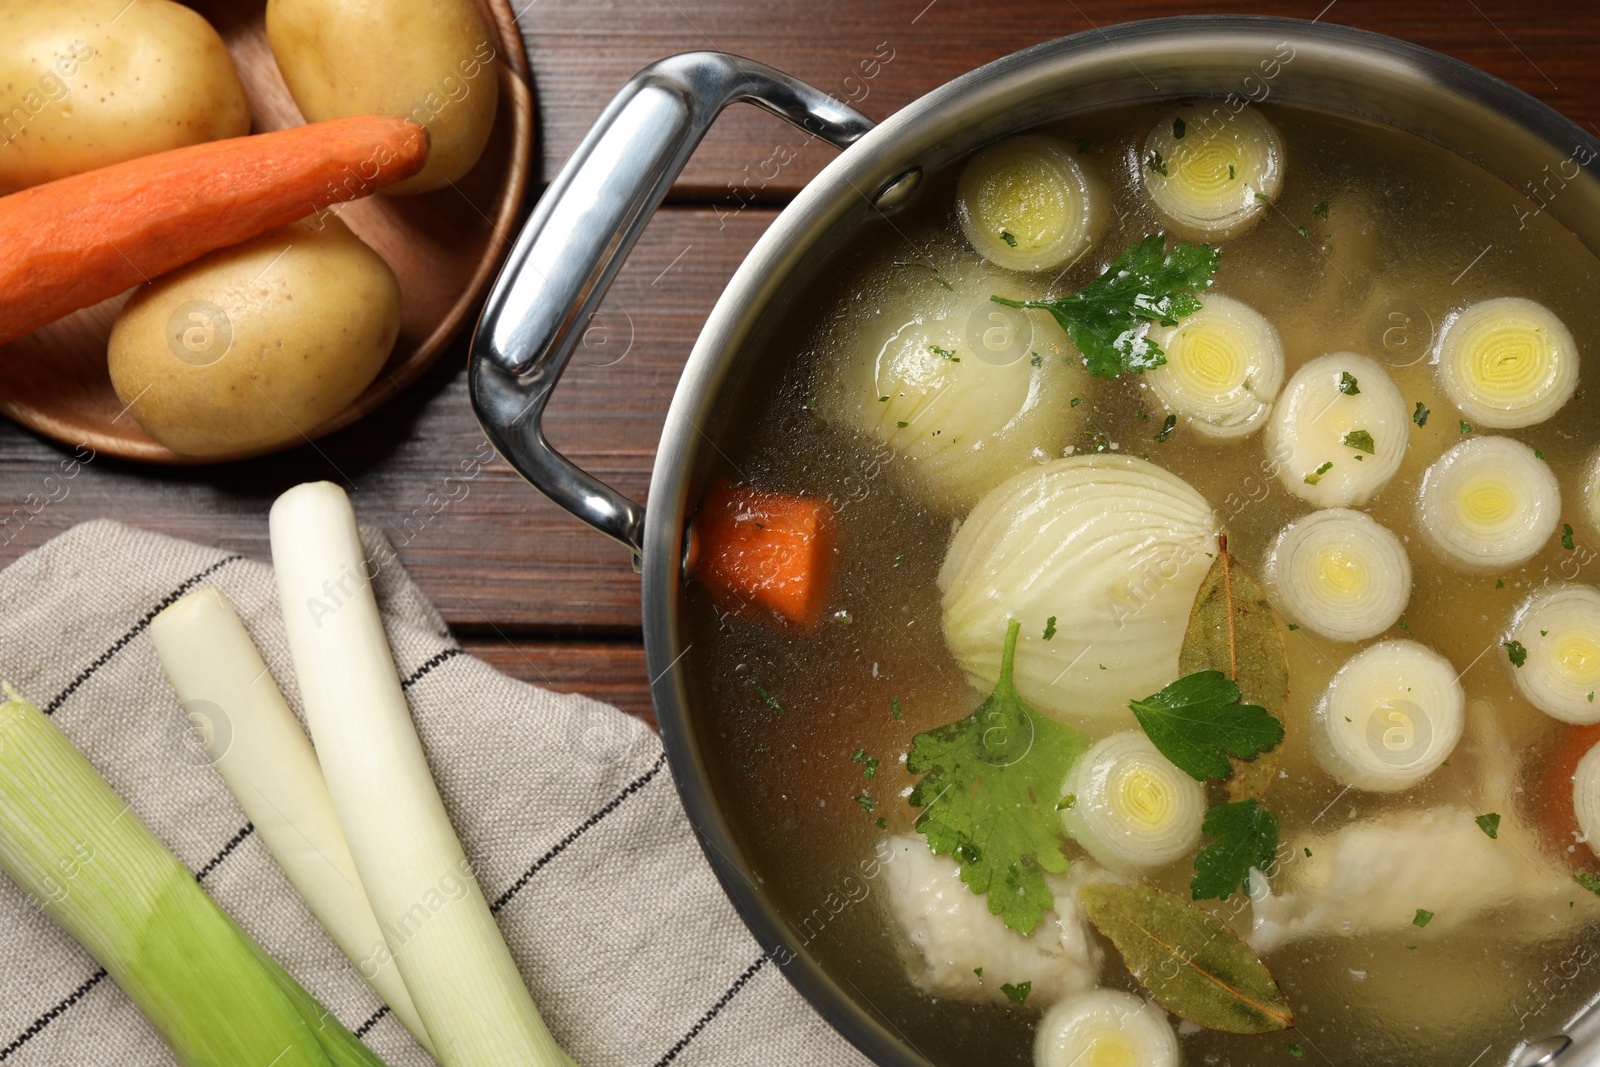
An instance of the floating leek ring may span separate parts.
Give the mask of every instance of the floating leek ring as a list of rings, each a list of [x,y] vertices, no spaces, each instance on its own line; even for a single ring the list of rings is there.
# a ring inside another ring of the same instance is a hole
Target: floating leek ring
[[[1533,593],[1522,605],[1513,620],[1509,641],[1519,643],[1526,655],[1521,667],[1510,659],[1513,681],[1520,693],[1543,712],[1559,720],[1577,724],[1600,723],[1600,703],[1594,699],[1600,688],[1600,592],[1587,585],[1562,584]]]
[[[1588,750],[1578,763],[1573,776],[1573,808],[1579,829],[1591,851],[1600,857],[1600,744],[1596,744]]]
[[[1556,530],[1561,508],[1559,484],[1547,465],[1528,446],[1504,437],[1489,436],[1464,439],[1428,468],[1423,479],[1418,508],[1420,526],[1429,539],[1454,560],[1479,568],[1494,569],[1519,565],[1534,556]]]
[[[1437,354],[1438,378],[1443,391],[1472,424],[1497,428],[1519,428],[1542,422],[1553,416],[1572,396],[1579,377],[1579,353],[1571,333],[1549,309],[1534,301],[1511,296],[1484,300],[1456,314],[1444,327]]]
[[[1284,376],[1284,354],[1279,335],[1269,320],[1241,302],[1221,295],[1207,294],[1202,308],[1172,327],[1153,326],[1147,335],[1165,351],[1166,364],[1145,372],[1143,378],[1167,409],[1187,421],[1198,433],[1218,439],[1248,436],[1266,420]]]
[[[1416,783],[1440,766],[1460,739],[1464,724],[1464,695],[1455,667],[1440,655],[1414,641],[1396,640],[1370,646],[1347,661],[1334,675],[1316,711],[1310,740],[1314,758],[1329,774],[1355,788],[1372,791],[1396,791]]]
[[[1110,735],[1093,745],[1074,768],[1062,790],[1071,800],[1060,812],[1066,832],[1106,868],[1129,874],[1160,868],[1189,853],[1199,842],[1206,804],[1204,787],[1167,760],[1140,729]]]
[[[1104,231],[1107,213],[1106,198],[1098,182],[1083,171],[1064,142],[1037,134],[1012,137],[978,153],[965,165],[958,183],[958,216],[964,233],[974,249],[997,266],[1020,271],[1039,271],[1063,267],[1090,249]]]
[[[1348,351],[1314,358],[1293,374],[1272,411],[1267,434],[1268,458],[1277,465],[1280,478],[1291,493],[1318,507],[1348,506],[1365,502],[1394,476],[1404,456],[1411,427],[1408,409],[1397,387],[1378,362]]]
[[[1183,236],[1201,239],[1217,239],[1235,236],[1251,226],[1277,196],[1283,180],[1283,148],[1276,129],[1253,107],[1218,120],[1192,108],[1177,108],[1157,123],[1147,137],[1137,166],[1141,181],[1153,206]]]
[[[1600,533],[1600,451],[1591,458],[1586,472],[1583,490],[1585,511],[1590,524],[1593,529]]]
[[[1101,989],[1059,1002],[1048,1011],[1038,1025],[1035,1042],[1035,1067],[1179,1067],[1180,1056],[1177,1038],[1163,1010],[1130,993]]]
[[[1360,641],[1377,635],[1395,624],[1408,602],[1412,581],[1409,559],[1398,537],[1364,513],[1340,508],[1318,511],[1283,528],[1267,558],[1264,577],[1276,607],[1298,625],[1336,641]]]

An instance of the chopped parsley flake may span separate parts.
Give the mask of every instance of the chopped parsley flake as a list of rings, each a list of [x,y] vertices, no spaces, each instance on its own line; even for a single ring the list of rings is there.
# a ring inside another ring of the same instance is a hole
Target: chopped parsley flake
[[[1007,999],[1020,1006],[1025,1003],[1031,991],[1032,985],[1031,981],[1025,981],[1014,985],[1007,983],[1003,983],[1001,988]]]
[[[1264,203],[1270,203],[1269,197],[1262,193],[1258,192],[1254,194],[1255,199]]]
[[[1495,587],[1496,590],[1503,589],[1505,584],[1502,578],[1497,580]]]
[[[763,702],[780,713],[784,713],[784,709],[780,703],[758,682],[751,682]]]
[[[1459,420],[1460,433],[1464,435],[1474,432],[1473,427],[1464,420]]]
[[[865,811],[869,813],[873,811],[875,804],[874,800],[869,796],[863,794],[853,798]]]
[[[892,562],[892,567],[899,568],[905,563],[905,556],[901,554],[895,557]]]
[[[1574,875],[1575,881],[1584,888],[1600,896],[1600,878],[1588,872],[1581,872]]]
[[[1418,401],[1413,414],[1412,419],[1416,425],[1420,428],[1426,425],[1431,410],[1423,402]]]
[[[903,714],[901,710],[899,698],[894,696],[891,701],[891,709],[893,718],[899,720],[903,720]]]
[[[936,345],[929,345],[929,350],[940,357],[953,362],[960,362],[960,358],[956,356],[953,352]]]
[[[1434,917],[1434,913],[1425,909],[1418,908],[1412,921],[1414,925],[1420,928],[1425,928]]]
[[[1168,440],[1175,428],[1177,420],[1175,414],[1168,414],[1164,420],[1162,429],[1154,436],[1154,440],[1158,442],[1164,442]]]
[[[1564,549],[1571,551],[1575,549],[1575,545],[1573,537],[1573,528],[1570,524],[1564,523],[1562,527],[1561,544]]]
[[[1341,373],[1339,385],[1338,387],[1340,392],[1346,395],[1358,395],[1360,391],[1357,378],[1346,371]]]
[[[1002,230],[999,236],[1010,248],[1017,248],[1017,239],[1007,230]]]
[[[1230,181],[1236,180],[1236,170],[1234,164],[1230,163],[1228,166],[1228,176]]]
[[[1075,408],[1084,402],[1082,398],[1074,397],[1070,399],[1069,406]]]
[[[1079,138],[1076,145],[1078,154],[1083,154],[1089,150],[1091,143],[1090,139],[1086,138]]]
[[[1517,640],[1512,640],[1502,643],[1507,652],[1509,660],[1514,667],[1520,668],[1525,665],[1527,654],[1525,647]]]
[[[1542,450],[1535,449],[1535,455],[1537,459],[1544,460],[1544,454]]]
[[[1054,637],[1057,631],[1057,617],[1053,615],[1048,618],[1042,634],[1042,640],[1049,641]]]
[[[1305,484],[1316,485],[1320,482],[1321,476],[1331,469],[1333,465],[1332,461],[1326,461],[1313,472],[1305,476],[1303,480]]]
[[[908,421],[900,420],[896,422],[897,428],[907,428],[909,424],[908,425]]]
[[[1312,212],[1313,214],[1321,217],[1326,220],[1329,212],[1329,202],[1324,200],[1313,207]]]
[[[1364,430],[1351,430],[1343,436],[1342,443],[1346,446],[1368,454],[1375,454],[1375,443],[1370,431]]]
[[[1305,1050],[1300,1044],[1293,1042],[1286,1042],[1286,1049],[1291,1057],[1298,1059],[1304,1058]]]
[[[1299,628],[1298,624],[1294,623],[1289,623],[1287,626],[1288,630],[1293,631],[1297,631]]]
[[[1185,136],[1186,130],[1186,126],[1181,117],[1173,119],[1173,135],[1175,139],[1181,139]]]
[[[1500,820],[1500,814],[1491,812],[1476,817],[1475,822],[1482,831],[1491,839],[1497,839]]]
[[[1146,161],[1146,166],[1150,169],[1164,176],[1168,176],[1168,170],[1166,164],[1158,151],[1152,151],[1151,155]]]

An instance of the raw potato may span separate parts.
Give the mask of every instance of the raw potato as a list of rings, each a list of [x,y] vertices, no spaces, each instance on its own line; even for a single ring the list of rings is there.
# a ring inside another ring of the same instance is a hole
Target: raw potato
[[[244,87],[220,36],[198,13],[169,0],[54,0],[0,0],[0,191],[10,191],[168,149],[248,134],[252,116]]]
[[[305,220],[209,255],[136,291],[117,319],[109,341],[109,368],[115,391],[144,429],[160,443],[183,455],[206,456],[256,451],[303,438],[354,400],[380,371],[397,339],[400,315],[400,289],[389,266],[334,216]]]
[[[482,152],[493,126],[498,94],[498,62],[492,36],[471,0],[272,0],[266,14],[268,41],[281,73],[301,111],[311,121],[368,113],[406,117],[428,128],[431,139],[430,159],[419,175],[381,190],[386,193],[418,193],[440,188],[467,175]]]

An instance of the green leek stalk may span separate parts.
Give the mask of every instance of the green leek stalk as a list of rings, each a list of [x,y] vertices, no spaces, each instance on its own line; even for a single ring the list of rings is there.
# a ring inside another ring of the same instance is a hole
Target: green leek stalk
[[[372,590],[352,505],[340,487],[325,482],[300,485],[279,496],[270,513],[272,554],[293,663],[318,759],[361,881],[443,1067],[565,1067],[570,1062],[549,1033],[529,995],[448,818],[411,718]]]
[[[320,1006],[208,897],[191,873],[156,839],[60,731],[41,712],[6,685],[0,709],[0,865],[43,912],[62,926],[100,962],[166,1041],[181,1067],[381,1067],[381,1061]]]
[[[203,735],[210,757],[260,837],[314,915],[368,983],[426,1049],[432,1044],[401,978],[361,884],[311,744],[285,700],[238,615],[220,590],[204,586],[164,609],[150,624],[151,637],[171,684]]]

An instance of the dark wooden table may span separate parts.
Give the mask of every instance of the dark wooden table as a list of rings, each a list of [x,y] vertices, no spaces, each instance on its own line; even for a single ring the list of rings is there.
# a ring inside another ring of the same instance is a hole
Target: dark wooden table
[[[468,648],[514,676],[559,689],[581,690],[643,717],[651,714],[640,636],[637,581],[625,553],[539,496],[490,452],[468,405],[464,339],[398,401],[351,429],[273,457],[221,467],[164,470],[97,458],[61,489],[44,485],[64,449],[0,421],[0,565],[84,519],[105,517],[266,558],[266,511],[276,494],[299,481],[327,478],[346,484],[364,521],[386,528],[404,561]],[[1224,4],[1207,0],[1003,0],[826,0],[781,4],[740,0],[529,0],[519,19],[532,57],[539,126],[537,181],[542,189],[616,89],[639,67],[679,51],[716,48],[760,59],[846,98],[878,120],[958,74],[1042,40],[1139,18],[1205,12],[1268,14],[1341,23],[1404,38],[1485,68],[1600,133],[1600,4],[1593,0],[1288,0]],[[775,149],[799,141],[789,128],[752,108],[732,109],[708,137],[623,271],[556,394],[548,426],[552,440],[577,462],[637,499],[646,498],[656,441],[685,356],[724,283],[778,211],[830,157],[819,141],[766,180]],[[859,62],[891,55],[870,80],[860,81]]]

